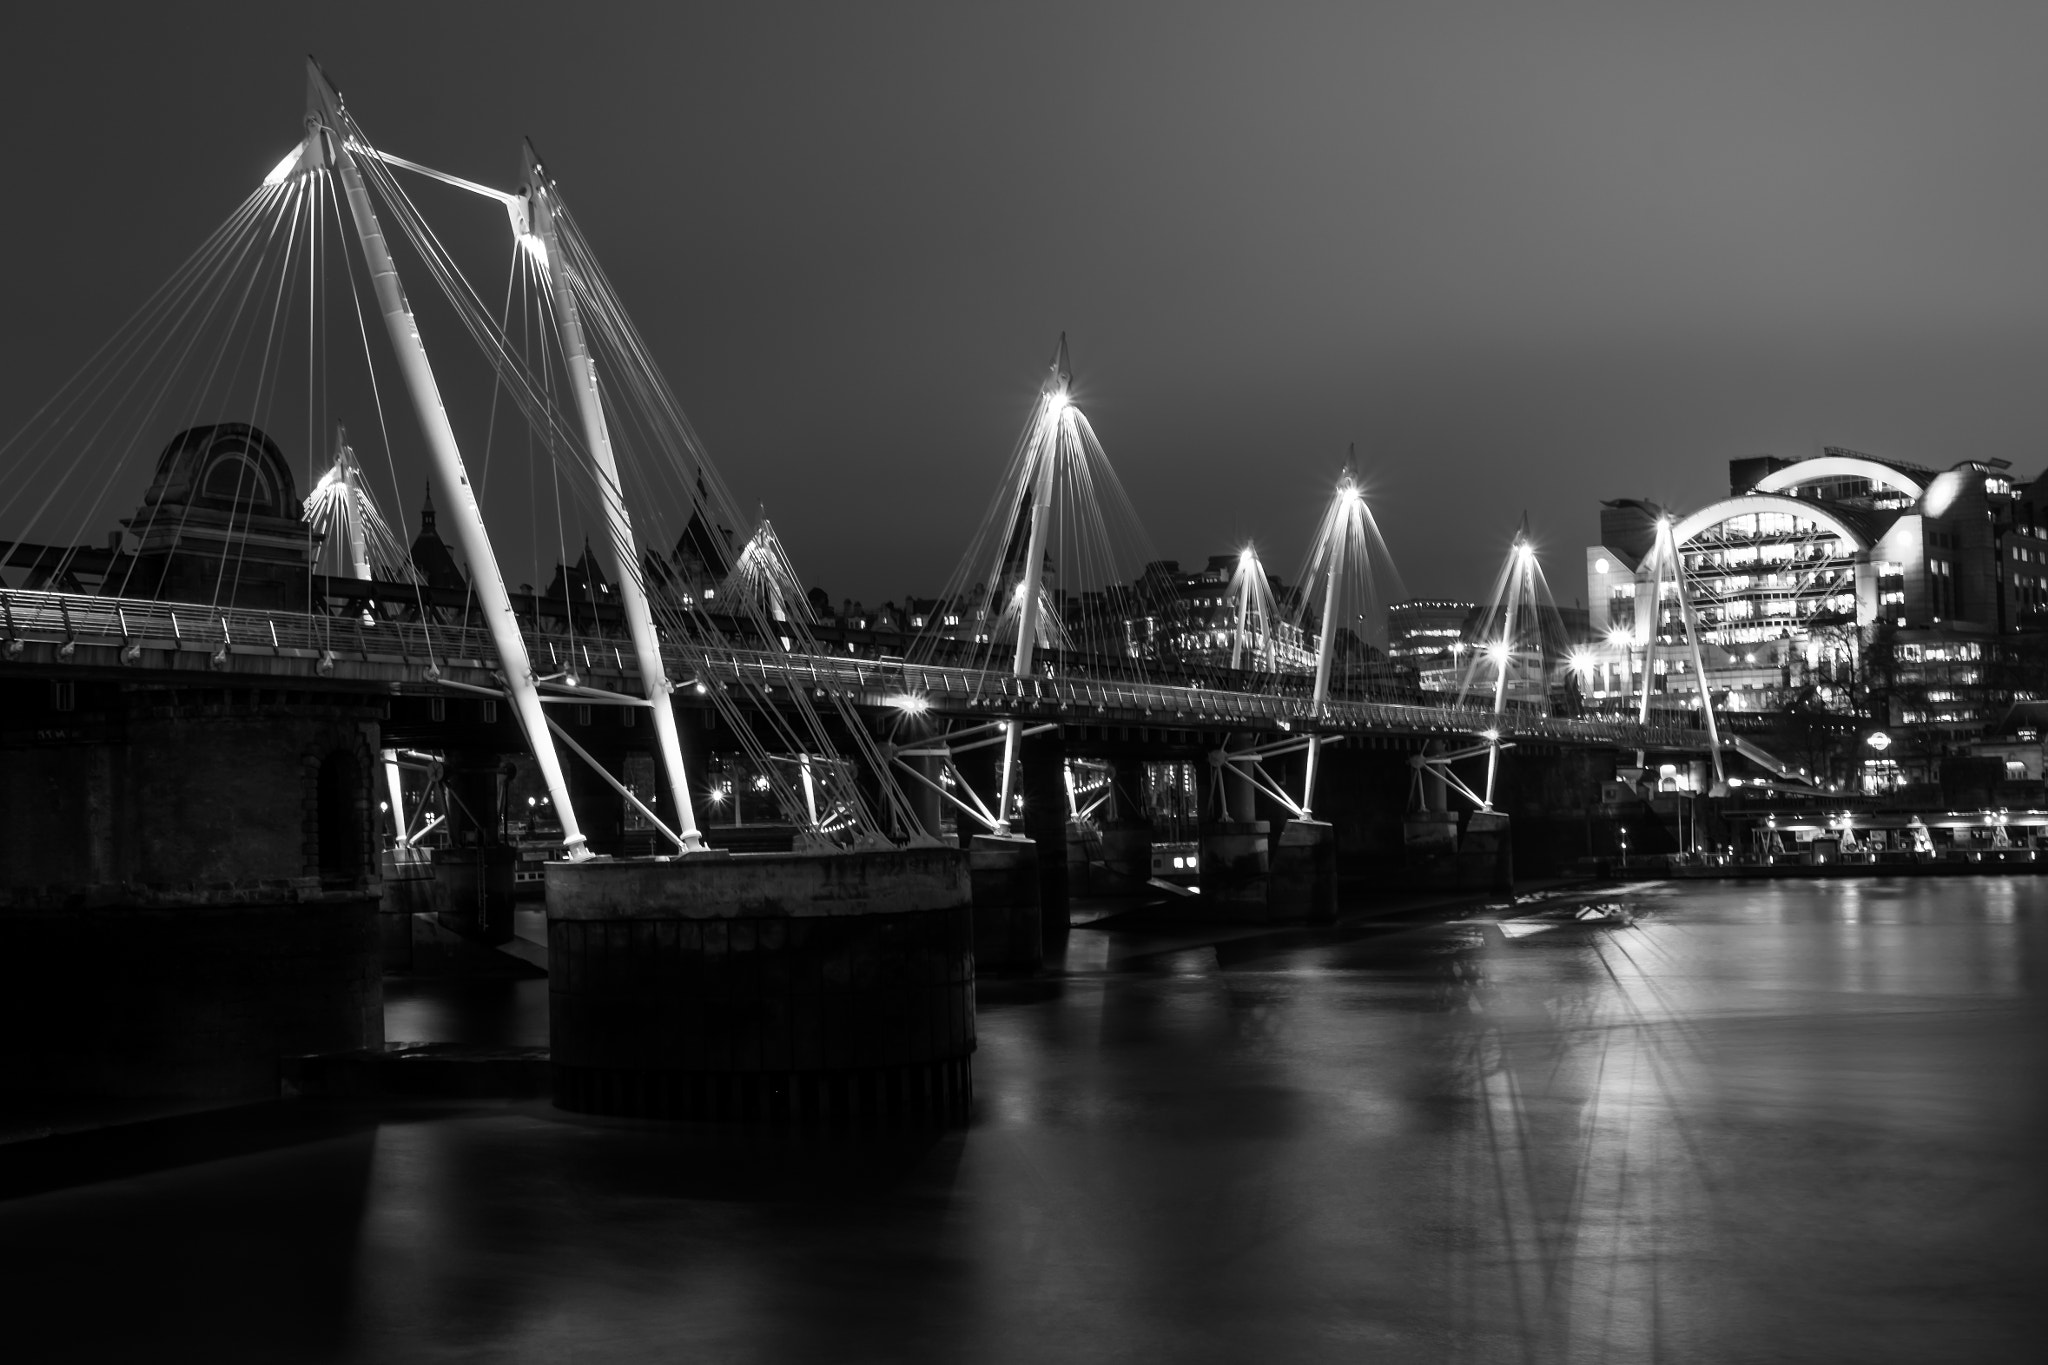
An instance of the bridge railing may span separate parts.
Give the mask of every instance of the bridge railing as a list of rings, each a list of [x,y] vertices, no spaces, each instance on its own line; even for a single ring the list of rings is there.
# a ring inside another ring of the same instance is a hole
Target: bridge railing
[[[683,681],[797,683],[852,693],[873,704],[914,697],[942,709],[977,709],[1072,719],[1114,713],[1167,723],[1186,721],[1339,731],[1353,729],[1478,736],[1496,728],[1506,738],[1645,748],[1698,748],[1699,731],[1676,726],[1492,712],[1481,708],[1333,699],[1318,710],[1303,697],[1131,681],[1059,676],[1020,679],[988,670],[824,654],[793,654],[696,641],[668,649],[673,675]],[[496,669],[499,663],[487,633],[477,628],[305,612],[220,609],[191,604],[0,588],[0,631],[5,640],[55,643],[66,657],[76,645],[205,651],[215,669],[233,670],[239,657],[271,655],[333,663],[345,660],[429,667]],[[526,644],[536,670],[629,675],[636,671],[625,642],[602,636],[527,632]]]
[[[1391,702],[1331,701],[1318,711],[1305,699],[1283,695],[1250,694],[1164,684],[1054,677],[1019,679],[1001,673],[907,663],[724,648],[706,652],[714,671],[724,676],[766,678],[801,673],[818,686],[833,685],[882,697],[898,695],[930,701],[958,700],[1002,710],[1038,708],[1048,712],[1136,711],[1153,718],[1275,722],[1291,726],[1315,721],[1338,727],[1434,731],[1475,737],[1495,728],[1507,737],[1634,746],[1647,740],[1647,747],[1695,747],[1699,733],[1679,727],[1508,713],[1502,718],[1483,708],[1438,707]]]

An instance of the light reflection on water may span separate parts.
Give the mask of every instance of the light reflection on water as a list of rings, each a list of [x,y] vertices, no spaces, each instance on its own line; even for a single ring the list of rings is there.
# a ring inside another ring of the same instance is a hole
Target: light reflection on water
[[[2043,957],[2048,882],[2016,880],[1659,885],[1631,893],[1649,914],[1634,930],[1570,926],[1514,939],[1484,926],[1237,936],[1075,930],[1075,976],[983,985],[976,1124],[945,1136],[813,1142],[574,1118],[532,1105],[390,1115],[359,1160],[335,1160],[341,1139],[0,1203],[0,1283],[49,1304],[101,1295],[110,1270],[176,1340],[199,1320],[142,1270],[267,1236],[277,1265],[318,1264],[342,1280],[298,1338],[252,1306],[284,1283],[263,1257],[231,1256],[241,1274],[209,1288],[212,1358],[901,1360],[1956,1361],[2027,1359],[2042,1318]],[[528,1008],[496,997],[480,1024],[429,991],[405,1008],[450,1027],[531,1028]],[[122,1227],[112,1252],[90,1228]],[[330,1211],[281,1221],[275,1208]]]

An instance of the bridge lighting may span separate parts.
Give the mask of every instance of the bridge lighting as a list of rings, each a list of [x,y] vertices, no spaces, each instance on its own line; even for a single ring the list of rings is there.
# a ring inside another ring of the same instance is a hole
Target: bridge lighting
[[[1340,483],[1338,490],[1338,496],[1340,504],[1347,508],[1355,506],[1362,501],[1362,494],[1360,490],[1354,483],[1347,479]]]
[[[1490,743],[1497,743],[1500,738],[1500,731],[1496,728],[1490,728],[1480,732],[1480,737]]]
[[[929,711],[930,705],[928,698],[906,693],[892,696],[886,699],[886,704],[909,715],[922,715]]]
[[[1617,648],[1626,648],[1632,645],[1632,633],[1627,627],[1615,626],[1609,630],[1606,639],[1608,644]]]
[[[1489,658],[1497,664],[1503,664],[1508,660],[1510,649],[1509,642],[1503,639],[1495,641],[1488,645],[1486,651]]]
[[[298,168],[304,152],[304,143],[302,142],[290,151],[263,179],[262,186],[268,188],[283,184]]]
[[[1533,559],[1535,553],[1532,545],[1523,541],[1517,541],[1514,546],[1513,553],[1517,559],[1526,562]]]

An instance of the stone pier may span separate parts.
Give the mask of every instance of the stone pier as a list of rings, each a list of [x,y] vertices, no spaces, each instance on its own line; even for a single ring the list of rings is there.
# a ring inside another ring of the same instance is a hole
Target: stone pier
[[[557,1105],[575,1111],[649,1118],[745,1119],[799,1123],[878,1119],[952,1122],[965,1116],[971,1098],[975,957],[968,854],[956,849],[915,848],[874,852],[710,855],[667,861],[639,860],[549,864],[550,1028]]]
[[[340,693],[215,686],[183,687],[22,679],[0,684],[0,936],[13,969],[0,1000],[0,1087],[105,1096],[225,1099],[275,1096],[281,1057],[382,1044],[382,1003],[373,777],[379,750],[376,704]]]

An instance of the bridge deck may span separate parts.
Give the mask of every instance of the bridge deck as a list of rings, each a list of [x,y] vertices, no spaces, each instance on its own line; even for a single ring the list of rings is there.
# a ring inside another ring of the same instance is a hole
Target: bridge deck
[[[1305,697],[1065,675],[1022,680],[987,670],[673,641],[663,649],[674,678],[710,683],[748,681],[834,690],[867,705],[884,706],[907,695],[923,698],[934,712],[1117,724],[1175,724],[1217,729],[1406,735],[1477,735],[1497,724],[1503,737],[1571,745],[1689,752],[1706,750],[1705,733],[1679,725],[1493,713],[1485,709],[1337,699],[1317,711]],[[490,688],[499,665],[487,633],[481,629],[288,611],[216,610],[203,605],[0,588],[0,670],[94,672],[356,685],[379,691],[434,691],[441,681]],[[528,632],[526,645],[536,667],[574,670],[588,684],[621,691],[636,691],[638,675],[627,642],[606,637]]]

